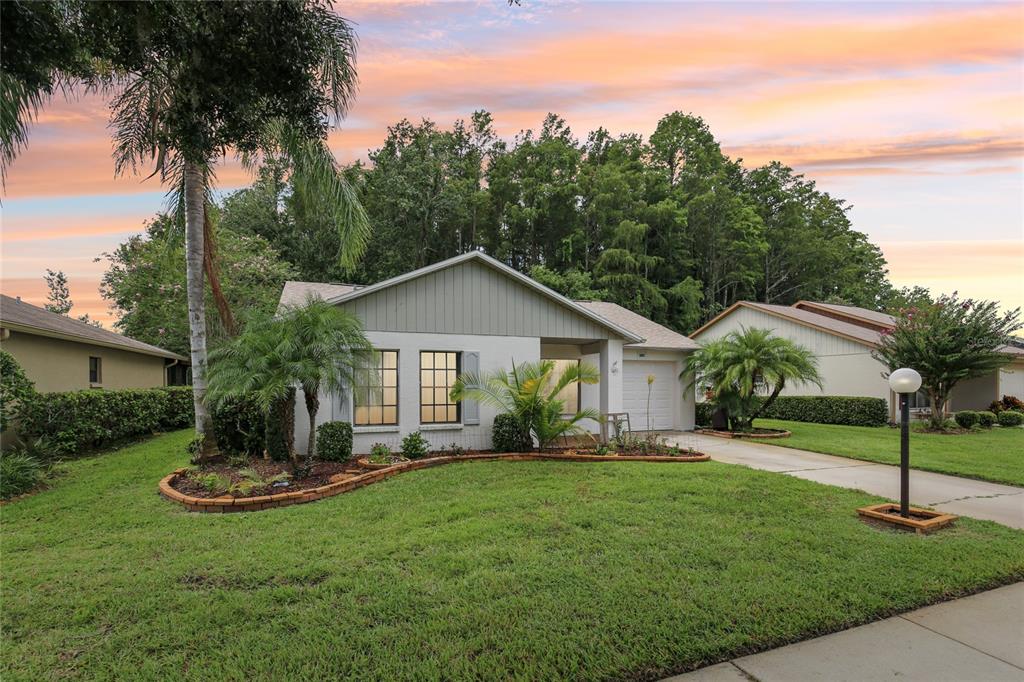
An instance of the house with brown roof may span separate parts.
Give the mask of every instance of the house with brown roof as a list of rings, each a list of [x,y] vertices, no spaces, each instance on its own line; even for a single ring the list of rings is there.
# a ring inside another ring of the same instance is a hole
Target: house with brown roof
[[[147,388],[188,384],[190,363],[186,357],[36,306],[6,295],[0,295],[0,347],[15,358],[40,392],[52,392],[91,389],[117,389]]]
[[[397,448],[402,436],[418,430],[437,448],[455,443],[467,448],[489,448],[495,409],[491,406],[450,399],[450,389],[459,373],[510,370],[514,364],[549,359],[558,365],[587,362],[600,370],[599,384],[568,388],[562,396],[568,413],[590,407],[603,414],[628,414],[632,430],[692,430],[695,411],[692,391],[681,377],[687,356],[699,347],[692,340],[611,302],[573,301],[481,252],[469,252],[370,286],[287,281],[278,310],[302,304],[312,295],[349,311],[362,321],[367,338],[379,352],[372,365],[357,373],[354,387],[340,395],[320,395],[319,421],[351,421],[354,432],[354,452],[367,452],[375,441]],[[296,445],[305,443],[308,420],[302,395],[296,398]],[[381,378],[376,386],[369,380],[371,374]]]
[[[733,331],[754,327],[770,329],[776,334],[811,350],[818,360],[824,386],[802,385],[784,388],[783,395],[832,395],[878,397],[889,401],[891,415],[895,415],[896,400],[887,383],[888,369],[871,354],[879,346],[882,334],[895,326],[895,318],[887,314],[853,306],[804,301],[787,306],[747,301],[739,301],[689,335],[696,341],[704,343],[721,338]],[[1011,395],[1024,399],[1024,349],[1005,345],[1001,350],[1007,355],[1008,364],[996,372],[964,382],[955,387],[947,410],[985,410],[990,403],[1004,395]],[[911,406],[922,410],[928,407],[926,395],[920,394],[912,399]]]

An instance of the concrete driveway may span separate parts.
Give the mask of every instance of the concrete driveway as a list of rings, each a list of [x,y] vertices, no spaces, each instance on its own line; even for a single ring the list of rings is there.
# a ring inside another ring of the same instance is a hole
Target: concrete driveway
[[[690,433],[667,435],[668,441],[707,453],[715,460],[794,476],[836,486],[860,490],[894,500],[899,496],[899,467],[734,439],[725,439]],[[916,470],[912,470],[910,480],[911,503],[955,514],[990,520],[1015,528],[1024,528],[1024,488]]]

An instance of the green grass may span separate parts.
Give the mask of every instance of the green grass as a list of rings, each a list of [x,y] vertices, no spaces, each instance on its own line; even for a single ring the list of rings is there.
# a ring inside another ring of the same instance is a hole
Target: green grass
[[[456,464],[412,473],[317,503],[249,514],[205,515],[188,513],[156,495],[156,483],[167,471],[184,463],[189,433],[177,432],[103,456],[74,462],[53,488],[1,508],[3,680],[55,679],[535,679],[653,678],[854,625],[933,602],[1024,578],[1024,534],[989,522],[961,519],[954,528],[926,537],[871,528],[858,520],[853,509],[877,499],[865,494],[723,463],[684,464],[501,462]]]
[[[1003,428],[997,427],[964,434],[941,434],[912,431],[910,445],[911,468],[1020,486],[1024,486],[1024,428]],[[777,420],[758,419],[756,426],[791,430],[793,436],[783,439],[757,441],[762,443],[848,457],[861,460],[898,465],[900,456],[899,429],[887,427],[865,427],[819,424]]]

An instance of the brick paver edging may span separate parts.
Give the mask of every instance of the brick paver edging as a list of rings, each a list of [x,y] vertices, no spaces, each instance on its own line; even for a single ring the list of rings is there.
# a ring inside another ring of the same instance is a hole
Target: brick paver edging
[[[627,461],[652,462],[700,462],[709,460],[710,456],[705,454],[673,456],[606,456],[571,454],[505,453],[434,457],[395,464],[386,468],[368,472],[311,489],[255,497],[237,498],[226,496],[215,498],[199,498],[181,493],[173,488],[171,484],[177,476],[185,472],[184,468],[176,470],[161,480],[159,484],[159,493],[167,499],[181,504],[190,511],[213,513],[255,511],[315,501],[359,488],[404,472],[457,462],[485,460],[509,460],[518,461],[541,460],[579,461],[588,462]]]

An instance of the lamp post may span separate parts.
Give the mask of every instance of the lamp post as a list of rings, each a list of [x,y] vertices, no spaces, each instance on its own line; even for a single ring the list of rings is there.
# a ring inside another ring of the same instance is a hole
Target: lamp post
[[[922,381],[920,374],[911,368],[900,368],[891,373],[888,380],[892,390],[899,395],[901,419],[901,433],[900,442],[901,452],[900,467],[901,477],[900,500],[900,515],[905,518],[909,517],[909,395],[917,392],[921,385]]]

